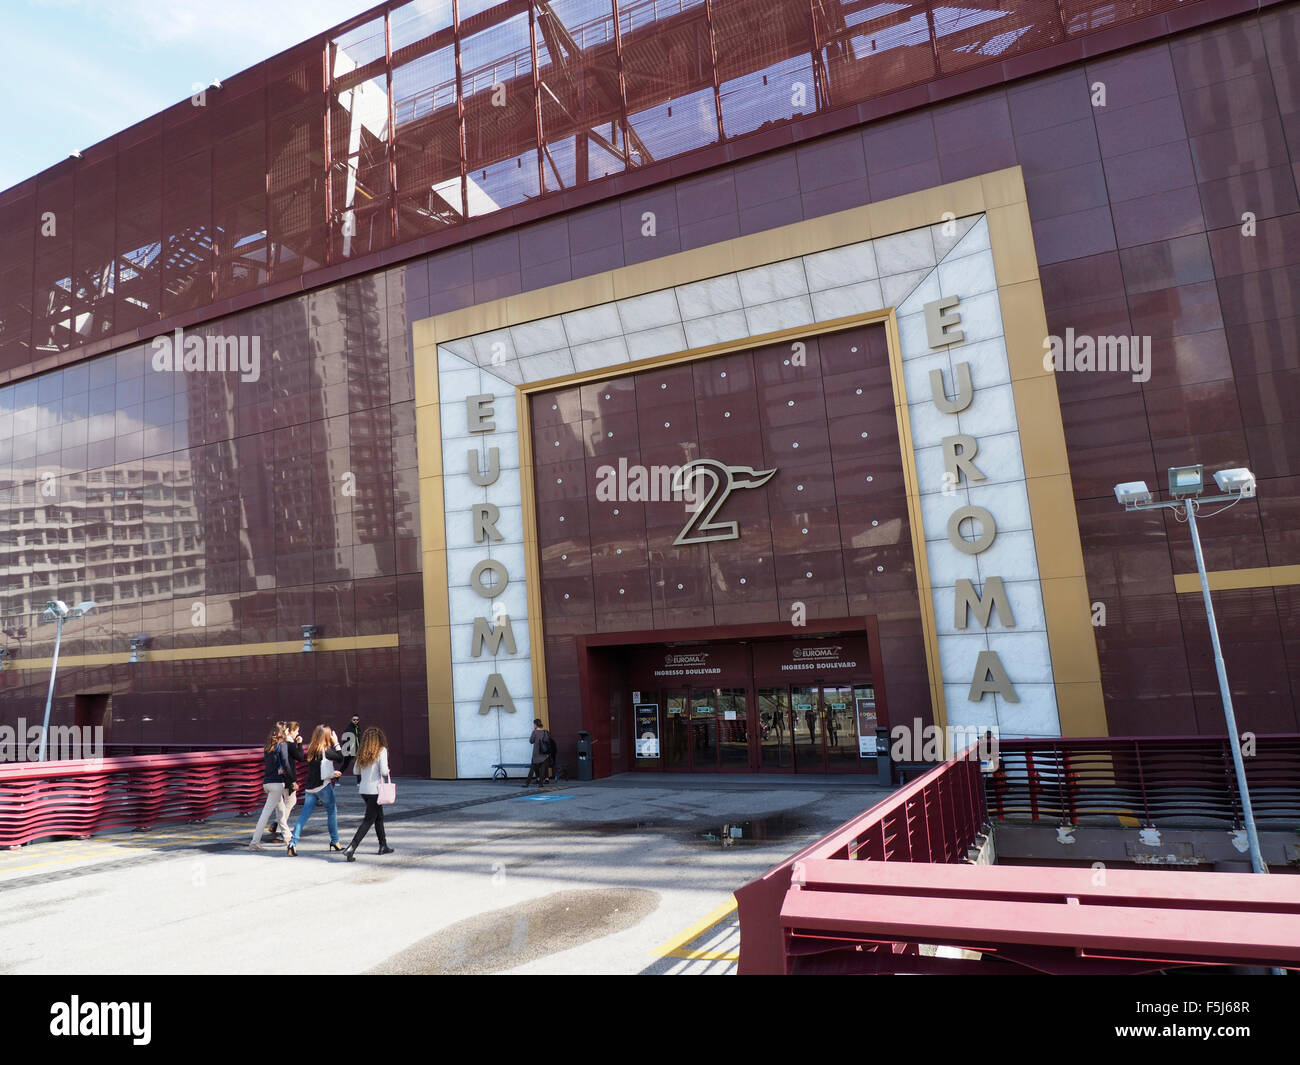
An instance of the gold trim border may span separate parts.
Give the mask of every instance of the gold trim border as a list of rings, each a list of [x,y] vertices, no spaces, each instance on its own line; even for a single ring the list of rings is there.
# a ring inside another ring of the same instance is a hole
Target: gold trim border
[[[438,343],[572,311],[975,214],[987,217],[1021,443],[1062,735],[1101,736],[1107,733],[1099,663],[1057,391],[1051,373],[1042,367],[1043,340],[1048,334],[1022,170],[1017,166],[925,190],[438,315],[413,323],[426,616],[432,776],[454,775],[454,712],[448,696],[436,697],[441,685],[450,693],[450,655],[438,392]],[[912,465],[908,489],[930,679],[938,725],[945,722],[929,574],[915,485],[914,452],[904,446],[904,469]],[[612,377],[656,362],[644,360],[522,386],[515,397],[519,405],[526,392]],[[530,618],[530,643],[534,661],[535,700],[544,709],[544,675],[536,664],[544,653],[539,612]],[[536,521],[525,504],[525,544],[530,588],[536,589]],[[736,348],[720,345],[664,357],[681,362]],[[520,417],[521,486],[525,451],[531,456],[531,440],[522,431],[529,421]],[[910,442],[910,424],[900,409],[900,440]],[[812,335],[823,323],[774,335]],[[749,337],[737,344],[745,348],[771,339]],[[895,324],[890,346],[892,371],[897,333]],[[902,384],[895,376],[896,410]],[[537,607],[530,591],[530,613]]]
[[[532,390],[519,385],[516,389],[516,427],[520,468],[523,539],[525,562],[530,657],[532,674],[534,717],[541,720],[548,729],[550,724],[540,583],[540,555],[536,516],[535,474],[528,395]]]
[[[1208,582],[1212,591],[1255,589],[1300,585],[1300,565],[1282,565],[1276,566],[1213,571],[1207,571]],[[1174,574],[1175,592],[1179,594],[1201,593],[1199,573]]]
[[[421,568],[424,612],[430,779],[455,779],[457,775],[451,654],[451,641],[438,363],[436,344],[420,345],[421,323],[415,323],[413,352],[416,408],[417,470],[418,475],[421,540]]]
[[[530,647],[542,648],[543,654],[532,654],[532,667],[535,690],[545,692],[546,678],[540,584],[540,569],[535,510],[535,471],[532,461],[532,429],[529,396],[555,389],[605,381],[654,368],[697,361],[742,350],[828,334],[863,325],[886,323],[891,364],[902,365],[895,311],[889,308],[865,313],[628,362],[516,386],[517,424],[520,435],[521,486],[525,509],[524,536],[528,583]],[[908,449],[902,451],[914,545],[920,539],[918,559],[924,559],[924,536],[920,532],[920,502],[914,452]],[[906,429],[906,407],[901,410],[895,405],[901,435]],[[917,565],[918,584],[929,568],[922,563]],[[535,702],[548,710],[546,695],[534,695]],[[934,647],[937,652],[937,634],[933,631],[933,612],[931,608],[929,634],[935,638]],[[548,714],[540,712],[536,715],[549,722]],[[937,695],[941,701],[943,693],[941,685]],[[938,662],[937,655],[927,661]],[[942,701],[935,704],[942,711]]]
[[[206,647],[147,650],[141,665],[166,661],[199,661],[302,653],[303,639],[242,644],[215,645]],[[313,640],[314,653],[321,653],[399,647],[398,633],[348,637],[320,638]],[[60,667],[95,667],[130,663],[129,651],[83,655],[59,655]],[[53,661],[52,657],[36,659],[15,659],[8,668],[16,670],[50,670]]]

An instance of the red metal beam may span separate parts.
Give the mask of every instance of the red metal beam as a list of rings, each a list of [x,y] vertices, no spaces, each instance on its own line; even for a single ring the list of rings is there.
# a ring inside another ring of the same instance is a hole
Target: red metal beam
[[[1083,905],[1066,902],[1013,902],[965,898],[937,898],[914,895],[873,895],[868,906],[861,895],[792,889],[786,896],[780,919],[782,928],[793,935],[847,934],[866,939],[945,944],[981,949],[1001,943],[1072,948],[1084,954],[1134,958],[1193,958],[1200,962],[1300,967],[1300,915],[1294,913],[1240,912],[1210,909]],[[960,868],[961,879],[978,867]],[[1154,871],[1140,875],[1158,877],[1164,874]],[[1249,874],[1224,874],[1247,879]]]

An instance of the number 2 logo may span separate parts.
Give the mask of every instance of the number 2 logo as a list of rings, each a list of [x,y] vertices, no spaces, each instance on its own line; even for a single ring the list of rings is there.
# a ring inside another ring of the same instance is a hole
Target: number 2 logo
[[[711,483],[702,496],[697,490],[694,494],[699,501],[695,510],[673,542],[673,546],[719,541],[739,538],[738,524],[734,522],[713,523],[714,518],[734,489],[758,488],[766,483],[778,470],[756,471],[751,467],[729,466],[715,459],[697,459],[679,468],[673,475],[672,490],[681,493],[695,477],[706,477]]]

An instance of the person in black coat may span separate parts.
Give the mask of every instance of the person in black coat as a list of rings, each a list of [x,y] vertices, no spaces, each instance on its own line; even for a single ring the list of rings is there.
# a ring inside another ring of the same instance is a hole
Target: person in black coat
[[[345,756],[343,764],[339,767],[340,771],[345,774],[349,772],[355,761],[360,748],[361,731],[359,725],[359,719],[358,715],[353,715],[349,724],[345,726],[344,732],[340,740],[340,747]]]
[[[262,834],[273,812],[281,804],[289,772],[285,751],[285,732],[282,723],[276,723],[270,731],[264,745],[264,760],[263,789],[267,796],[265,804],[254,831],[249,847],[254,850],[262,850]]]
[[[297,765],[306,758],[301,741],[300,722],[292,721],[284,725],[283,755],[289,771],[288,779],[277,808],[275,822],[271,829],[277,842],[287,843],[290,821],[290,815],[297,801]]]
[[[304,826],[318,803],[326,808],[331,851],[343,851],[338,839],[337,809],[334,783],[343,775],[336,767],[342,763],[344,757],[338,746],[338,737],[327,725],[317,725],[307,751],[308,769],[304,804],[287,849],[288,856],[296,856],[298,843]]]

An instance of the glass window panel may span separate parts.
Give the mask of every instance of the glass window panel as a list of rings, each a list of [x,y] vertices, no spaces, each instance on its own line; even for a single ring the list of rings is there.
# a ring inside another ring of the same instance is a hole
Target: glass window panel
[[[521,14],[461,40],[462,89],[464,96],[468,210],[471,217],[489,213],[540,194],[537,157],[537,125],[532,70],[530,25],[527,17]]]
[[[390,15],[391,41],[394,56],[401,49],[421,41],[437,32],[451,28],[453,21],[452,0],[416,0],[393,10]]]

